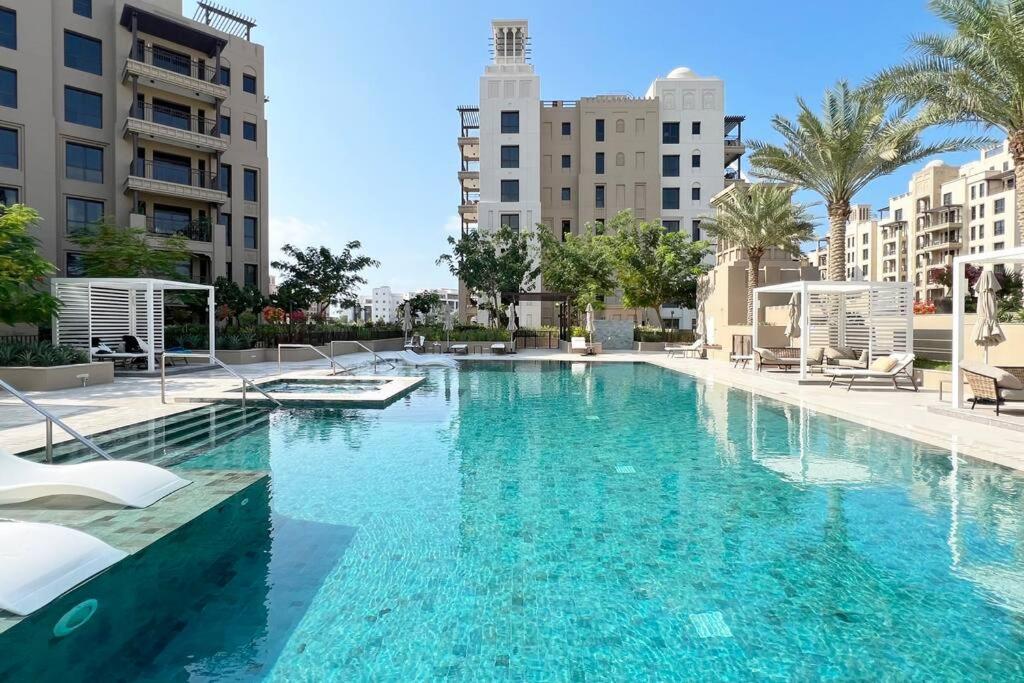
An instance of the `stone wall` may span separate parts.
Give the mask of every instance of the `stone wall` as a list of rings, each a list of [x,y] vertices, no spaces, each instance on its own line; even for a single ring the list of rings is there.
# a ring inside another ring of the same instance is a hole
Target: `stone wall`
[[[603,351],[622,350],[633,350],[633,331],[635,326],[633,320],[596,320],[593,341],[601,343]]]

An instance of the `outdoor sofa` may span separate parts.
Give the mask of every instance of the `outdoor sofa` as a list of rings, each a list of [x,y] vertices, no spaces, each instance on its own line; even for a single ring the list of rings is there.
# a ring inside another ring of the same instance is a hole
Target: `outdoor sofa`
[[[995,405],[996,416],[1000,411],[1000,405],[1010,402],[1024,402],[1024,367],[996,367],[973,361],[963,361],[960,366],[964,378],[972,390],[972,411],[979,400],[992,401]]]

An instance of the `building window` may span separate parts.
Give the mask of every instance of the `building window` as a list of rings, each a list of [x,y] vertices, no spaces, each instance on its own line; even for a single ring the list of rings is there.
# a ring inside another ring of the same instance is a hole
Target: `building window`
[[[901,209],[896,209],[894,213],[894,220],[897,221],[902,221],[903,214],[903,210]]]
[[[663,144],[678,144],[680,136],[680,127],[679,122],[663,122],[662,126],[663,130]]]
[[[256,123],[247,121],[243,121],[243,139],[251,141],[257,141],[257,130]]]
[[[225,246],[232,247],[233,239],[232,219],[230,213],[221,212],[219,216],[219,223],[224,226],[225,234]]]
[[[68,31],[64,32],[64,63],[66,67],[100,75],[102,75],[102,41]]]
[[[520,129],[519,120],[519,111],[501,111],[501,134],[518,134]]]
[[[104,154],[102,148],[66,142],[66,175],[68,179],[99,183],[103,183],[103,160]]]
[[[247,216],[243,220],[243,244],[246,249],[256,249],[258,244],[258,218]]]
[[[232,184],[232,168],[230,164],[219,164],[218,173],[216,178],[218,190],[225,192],[229,198],[232,196],[232,192],[231,188]]]
[[[561,134],[564,136],[571,136],[571,122],[561,122]]]
[[[0,205],[5,206],[10,206],[19,202],[19,192],[17,188],[0,186]]]
[[[17,108],[17,71],[5,68],[0,68],[0,106],[12,108]]]
[[[258,201],[259,194],[258,189],[258,174],[257,170],[251,169],[243,169],[244,191],[244,201],[254,202]]]
[[[599,142],[603,142],[605,139],[605,132],[604,119],[595,119],[595,141]]]
[[[595,185],[595,208],[605,208],[605,185]]]
[[[985,206],[986,205],[982,204],[978,206],[978,214],[979,218],[984,218],[985,216]]]
[[[993,245],[995,251],[997,251],[1001,250],[1005,247],[1005,243],[1003,242],[998,242]],[[1001,265],[1003,264],[999,264],[997,265]]]
[[[698,152],[691,155],[691,168],[701,168],[701,156]]]
[[[662,173],[663,177],[678,177],[680,174],[680,155],[663,155]]]
[[[562,240],[564,241],[566,237],[571,234],[571,221],[567,219],[563,219],[561,222],[561,232]]]
[[[869,250],[867,249],[863,249],[862,252],[862,260],[865,260],[869,258]]]
[[[571,201],[571,187],[561,187],[561,201]]]
[[[17,49],[16,18],[16,13],[12,10],[5,8],[0,8],[0,46],[12,49]]]
[[[73,12],[78,15],[88,18],[92,18],[92,0],[73,0]]]
[[[229,280],[233,280],[233,263],[230,261],[225,261],[225,277]]]
[[[701,121],[693,121],[691,124],[691,135],[701,135]]]
[[[221,135],[231,136],[231,118],[228,116],[221,115],[219,121],[219,131]]]
[[[993,206],[994,214],[1000,214],[1005,212],[1005,199],[1002,198],[994,200]]]
[[[257,94],[257,87],[256,76],[251,74],[243,74],[243,78],[242,85],[243,91],[252,94]]]
[[[102,220],[104,212],[104,203],[100,201],[68,197],[66,201],[66,224],[67,234],[72,235],[87,231],[90,227]]]
[[[83,254],[74,252],[67,252],[65,259],[65,276],[70,277],[83,277],[85,273]]]
[[[1005,220],[995,220],[993,226],[993,236],[999,236],[1005,233]]]
[[[219,84],[226,86],[231,86],[231,72],[229,67],[221,66],[219,70],[217,79]]]
[[[247,285],[255,287],[259,287],[257,265],[253,264],[244,264],[244,285]]]
[[[952,205],[952,193],[944,193],[942,199],[942,203],[944,206],[948,206]]]
[[[670,233],[679,232],[680,228],[680,220],[663,220],[662,224],[665,230],[665,232]]]
[[[501,168],[519,168],[519,145],[502,145],[500,151],[501,157]]]
[[[517,232],[519,231],[520,227],[519,214],[515,213],[510,214],[500,214],[500,227],[505,228],[510,228]]]
[[[694,185],[691,189],[691,200],[696,201],[700,201],[701,197],[701,190],[699,185]]]
[[[701,221],[699,220],[693,220],[691,224],[691,240],[695,242],[701,240],[701,227],[700,229]]]
[[[563,154],[561,157],[561,166],[563,169],[567,169],[571,168],[571,155]]]
[[[519,202],[519,180],[501,180],[500,185],[500,202]]]
[[[605,156],[603,152],[597,152],[595,155],[595,174],[604,174],[605,170]]]
[[[982,224],[978,226],[978,239],[984,239],[985,235],[985,226]]]
[[[15,168],[19,168],[18,131],[14,129],[4,128],[0,128],[0,167]]]
[[[680,208],[680,188],[662,188],[662,210],[676,210]]]
[[[65,95],[64,99],[65,109],[65,121],[96,128],[102,128],[102,95],[68,86],[65,86]]]

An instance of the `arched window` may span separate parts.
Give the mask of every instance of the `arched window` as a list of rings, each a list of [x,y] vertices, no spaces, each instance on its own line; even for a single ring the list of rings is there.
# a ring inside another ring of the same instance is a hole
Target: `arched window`
[[[625,133],[625,124],[624,119],[617,119],[615,126],[616,133]]]

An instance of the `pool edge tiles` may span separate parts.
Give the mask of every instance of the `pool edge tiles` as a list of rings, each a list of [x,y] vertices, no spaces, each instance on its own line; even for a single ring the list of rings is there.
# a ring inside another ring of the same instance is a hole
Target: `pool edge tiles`
[[[189,524],[206,513],[219,507],[235,495],[268,478],[268,471],[206,470],[196,469],[181,474],[193,482],[146,508],[123,508],[100,502],[80,502],[76,506],[56,507],[45,500],[0,507],[0,516],[18,521],[50,523],[77,529],[93,536],[128,554],[119,564]],[[0,636],[32,615],[21,617],[0,611]],[[79,585],[85,585],[95,576]]]
[[[255,386],[271,385],[290,380],[301,383],[333,384],[340,385],[356,383],[380,383],[380,387],[374,390],[355,392],[347,394],[328,391],[276,392],[271,389],[269,395],[284,406],[300,407],[305,406],[365,408],[384,408],[413,391],[426,381],[426,376],[389,376],[385,379],[380,376],[347,376],[343,377],[288,373],[280,375],[271,375],[254,381]],[[208,392],[180,395],[174,398],[174,402],[199,403],[241,403],[244,398],[236,386],[212,393]],[[256,404],[268,404],[267,398],[258,392],[249,390],[246,397],[247,401]]]

